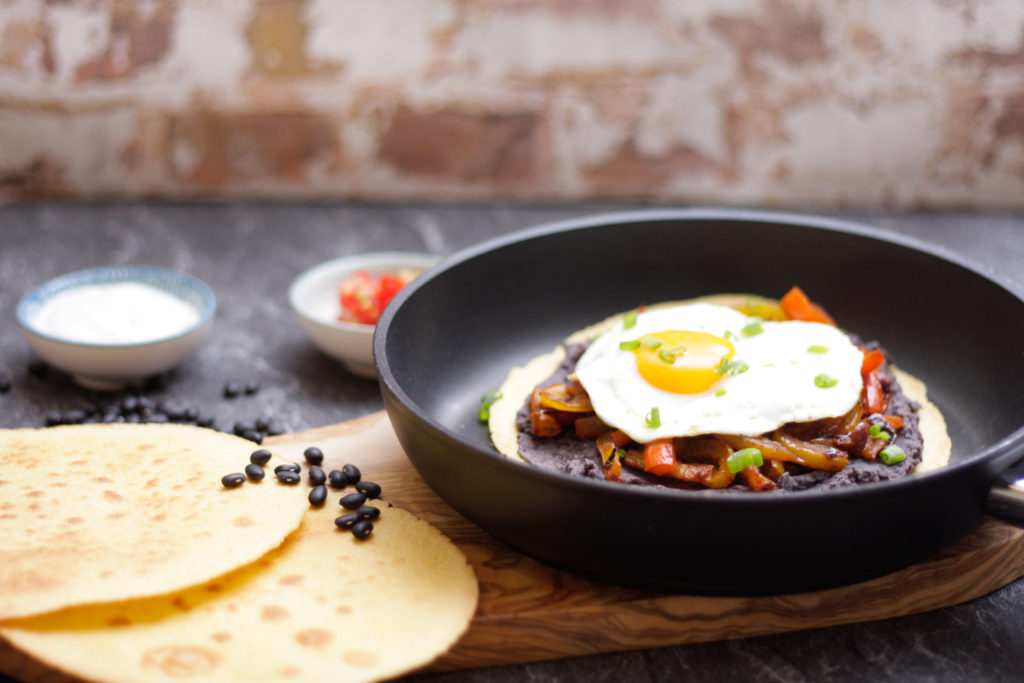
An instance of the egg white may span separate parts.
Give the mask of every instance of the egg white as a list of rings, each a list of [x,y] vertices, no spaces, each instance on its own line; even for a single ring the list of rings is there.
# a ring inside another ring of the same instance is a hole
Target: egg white
[[[761,333],[749,336],[741,332],[751,319],[733,309],[702,302],[639,313],[634,327],[626,329],[622,323],[593,341],[577,364],[576,375],[588,393],[597,415],[607,424],[625,432],[639,444],[660,438],[716,433],[760,435],[789,422],[801,422],[843,415],[855,405],[862,391],[861,366],[864,354],[837,328],[824,324],[798,321],[761,322]],[[724,376],[706,391],[693,394],[678,394],[654,387],[640,376],[633,352],[620,350],[619,343],[664,330],[697,330],[730,339],[735,349],[734,360],[747,363],[746,372]],[[657,406],[661,425],[652,428],[646,424],[648,413]],[[825,374],[837,381],[827,388],[816,386],[815,377]],[[828,349],[820,354],[807,350],[812,346]]]

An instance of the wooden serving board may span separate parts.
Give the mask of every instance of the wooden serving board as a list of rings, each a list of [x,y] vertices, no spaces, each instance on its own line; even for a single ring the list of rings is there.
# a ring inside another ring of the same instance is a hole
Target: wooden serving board
[[[454,511],[425,484],[406,457],[385,413],[381,412],[354,421],[268,439],[267,444],[285,456],[301,461],[303,449],[313,444],[325,453],[325,470],[350,462],[361,467],[365,478],[382,484],[385,499],[434,524],[463,550],[475,570],[481,591],[477,612],[466,633],[452,649],[428,668],[432,670],[464,669],[635,649],[739,638],[889,618],[931,610],[980,597],[1024,575],[1024,530],[988,519],[974,534],[907,569],[859,584],[808,593],[763,597],[709,597],[654,593],[618,587],[582,578],[541,564],[499,542]]]

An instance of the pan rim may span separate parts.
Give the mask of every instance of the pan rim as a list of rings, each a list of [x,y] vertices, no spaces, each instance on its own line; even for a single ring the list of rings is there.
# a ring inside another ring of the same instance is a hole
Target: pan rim
[[[692,491],[664,490],[646,487],[623,487],[613,482],[583,478],[514,461],[497,452],[487,451],[463,439],[460,434],[437,421],[405,392],[392,371],[386,353],[387,336],[392,322],[407,299],[448,271],[466,262],[505,247],[555,234],[615,224],[668,221],[724,221],[793,226],[839,233],[872,239],[920,252],[962,268],[996,285],[1024,304],[1024,296],[1011,281],[962,255],[931,243],[850,220],[815,214],[738,208],[689,207],[643,209],[606,212],[542,223],[485,240],[454,252],[401,290],[382,315],[374,334],[374,360],[381,389],[435,436],[469,450],[473,456],[491,458],[493,466],[519,468],[510,470],[528,478],[611,495],[697,502],[703,505],[739,506],[756,504],[817,505],[823,500],[837,501],[924,486],[953,477],[1015,451],[1024,457],[1024,424],[992,444],[938,470],[899,479],[832,490],[810,490],[763,496],[740,493],[727,495],[714,491]]]

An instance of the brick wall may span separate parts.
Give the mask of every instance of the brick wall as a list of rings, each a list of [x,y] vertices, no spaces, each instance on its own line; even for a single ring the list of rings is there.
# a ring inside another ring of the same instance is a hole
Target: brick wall
[[[1013,0],[155,0],[144,1],[0,0],[0,201],[50,197],[246,197],[404,200],[408,199],[650,200],[659,202],[842,207],[1024,207],[1024,2]]]

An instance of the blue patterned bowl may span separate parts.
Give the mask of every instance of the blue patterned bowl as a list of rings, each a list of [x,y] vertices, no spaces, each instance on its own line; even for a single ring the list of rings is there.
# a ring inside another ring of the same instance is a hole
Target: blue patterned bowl
[[[118,390],[127,385],[140,383],[148,377],[164,372],[175,366],[196,349],[211,328],[216,308],[216,299],[210,288],[198,278],[177,271],[151,266],[122,265],[88,269],[67,274],[49,281],[26,294],[18,303],[16,313],[18,323],[29,344],[38,356],[54,367],[70,372],[80,385],[99,390]],[[141,284],[173,297],[198,314],[194,319],[175,328],[162,330],[154,336],[123,341],[114,339],[101,341],[89,340],[49,328],[43,324],[41,314],[56,297],[80,288],[125,283]]]

